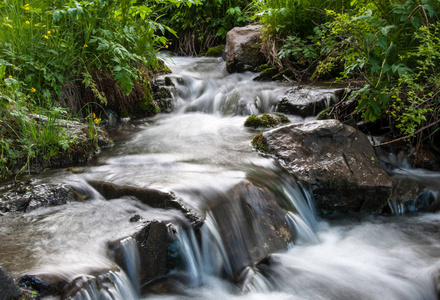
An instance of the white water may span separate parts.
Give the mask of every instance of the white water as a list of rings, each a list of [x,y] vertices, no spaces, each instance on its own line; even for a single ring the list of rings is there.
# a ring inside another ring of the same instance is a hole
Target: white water
[[[124,240],[127,273],[110,271],[114,284],[105,290],[96,290],[91,284],[73,299],[351,299],[437,299],[437,283],[440,253],[440,213],[412,217],[333,220],[324,221],[317,219],[310,194],[304,191],[270,159],[259,156],[250,145],[250,140],[258,131],[246,129],[243,125],[246,115],[270,111],[287,87],[278,83],[253,83],[251,73],[227,75],[224,70],[224,63],[217,59],[196,58],[174,58],[171,77],[177,86],[175,97],[177,111],[169,115],[160,115],[154,118],[124,125],[119,129],[130,136],[100,156],[96,165],[86,167],[83,174],[57,173],[51,180],[84,186],[86,180],[104,180],[120,185],[154,188],[173,192],[189,206],[206,213],[206,219],[198,238],[189,226],[179,227],[174,239],[184,265],[171,273],[185,278],[176,280],[176,286],[182,286],[178,294],[168,291],[161,295],[139,295],[137,255],[133,240]],[[162,220],[166,222],[184,223],[183,217],[175,211],[150,208],[129,197],[105,201],[95,190],[90,190],[91,201],[37,210],[11,221],[11,227],[1,227],[0,262],[10,268],[12,274],[33,273],[53,274],[70,281],[94,270],[118,268],[107,256],[106,242],[127,236],[137,228],[140,224],[127,222],[132,215],[138,214],[145,220]],[[246,222],[246,214],[241,206],[230,199],[230,191],[240,184],[249,182],[274,191],[278,201],[289,207],[284,216],[290,228],[289,234],[297,234],[289,249],[273,255],[261,264],[248,266],[243,269],[239,284],[233,284],[223,278],[231,278],[235,268],[245,261],[255,245],[264,246],[263,224]],[[301,117],[289,116],[292,121],[303,122]],[[237,250],[235,255],[227,254],[232,250]]]

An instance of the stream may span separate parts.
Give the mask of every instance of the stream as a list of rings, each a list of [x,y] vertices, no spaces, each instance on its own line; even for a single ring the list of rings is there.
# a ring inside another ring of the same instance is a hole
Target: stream
[[[71,287],[60,299],[338,299],[438,299],[440,260],[440,213],[429,213],[400,216],[350,216],[322,219],[317,216],[311,193],[279,166],[275,160],[259,155],[249,143],[259,131],[242,126],[249,115],[274,111],[276,103],[289,88],[285,83],[252,81],[255,73],[227,74],[223,60],[215,58],[172,57],[167,62],[173,73],[168,75],[176,86],[173,95],[174,112],[146,119],[126,122],[111,131],[116,145],[104,151],[91,163],[72,172],[67,170],[52,170],[34,179],[39,183],[63,183],[71,185],[87,194],[87,200],[54,207],[44,207],[22,214],[12,212],[0,217],[0,263],[10,275],[18,278],[26,274],[38,274],[66,282]],[[141,258],[132,234],[145,226],[144,220],[166,222],[173,250],[167,256],[176,258],[174,268],[158,280],[141,282],[142,268],[151,267],[140,265]],[[131,194],[120,197],[106,197],[90,182],[106,182],[114,185],[159,190],[178,198],[186,207],[205,221],[198,229],[180,210],[153,206],[142,202]],[[395,172],[398,176],[429,178],[435,187],[440,180],[440,175],[402,167]],[[116,262],[108,252],[111,241],[121,241],[124,266]],[[291,122],[302,122],[315,119],[289,115]],[[140,218],[138,222],[128,221],[134,216]]]

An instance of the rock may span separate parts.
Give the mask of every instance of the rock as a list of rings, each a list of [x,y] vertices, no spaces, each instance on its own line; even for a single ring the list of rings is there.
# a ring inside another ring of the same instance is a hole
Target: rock
[[[29,211],[40,207],[61,205],[73,201],[77,201],[79,196],[71,187],[66,185],[44,184],[39,184],[35,185],[28,183],[21,183],[11,186],[9,190],[2,195],[0,199],[0,211],[4,212],[17,211]]]
[[[154,221],[145,222],[144,226],[130,237],[128,237],[109,243],[108,248],[109,256],[128,274],[132,273],[130,262],[126,258],[131,256],[126,254],[129,250],[126,244],[127,239],[131,238],[134,243],[139,255],[139,280],[138,284],[142,286],[153,280],[165,275],[174,267],[172,259],[169,259],[170,245],[172,241],[172,237],[169,236],[169,230],[167,224],[161,221],[152,220]]]
[[[218,46],[212,47],[206,52],[205,56],[210,57],[221,57],[223,52],[225,48],[225,45],[220,45]]]
[[[355,211],[360,212],[380,212],[389,199],[391,192],[391,180],[389,176],[382,168],[367,137],[359,131],[336,120],[323,120],[297,124],[287,125],[264,133],[258,136],[259,144],[264,144],[266,152],[275,157],[287,170],[313,186],[313,193],[317,201],[318,208],[322,213]]]
[[[244,180],[219,198],[211,208],[212,215],[218,225],[218,229],[231,265],[234,281],[242,269],[257,262],[270,253],[282,250],[287,249],[288,245],[295,240],[295,235],[290,230],[286,220],[286,211],[282,209],[279,203],[281,197],[277,197],[275,193],[264,187],[257,186]]]
[[[266,113],[264,114],[256,115],[252,115],[247,118],[244,124],[245,127],[250,127],[254,128],[263,127],[275,127],[280,124],[289,123],[290,121],[285,115],[278,113]]]
[[[429,146],[425,144],[421,144],[411,149],[409,156],[409,160],[412,166],[416,168],[421,168],[434,171],[440,171],[440,155],[436,150]]]
[[[82,123],[75,121],[59,119],[54,121],[54,126],[59,126],[65,128],[66,133],[68,133],[73,141],[75,141],[75,145],[84,144],[88,145],[90,144],[97,143],[97,145],[101,147],[105,147],[109,146],[113,144],[108,134],[104,128],[97,126],[93,126],[93,130],[96,130],[92,132],[91,131],[89,124]],[[49,118],[43,115],[31,115],[35,120],[40,121],[44,124],[47,122],[53,122]]]
[[[165,113],[171,113],[174,108],[171,89],[174,89],[174,84],[170,78],[171,77],[165,76],[167,77],[161,77],[156,79],[152,84],[152,97],[155,104],[160,110],[160,112]]]
[[[93,180],[87,182],[100,193],[107,200],[119,198],[126,196],[130,196],[134,197],[143,203],[155,208],[173,208],[181,211],[188,220],[196,227],[200,226],[203,222],[204,218],[200,213],[193,210],[187,206],[178,198],[171,193],[164,192],[154,189],[142,188],[130,186],[119,186],[110,182],[100,181],[91,181]]]
[[[14,281],[4,270],[0,265],[0,299],[6,299],[4,300],[14,299],[21,295],[22,293],[21,289],[16,285]]]
[[[42,297],[46,296],[59,294],[61,292],[61,288],[66,282],[61,281],[57,278],[56,280],[48,280],[44,278],[37,275],[24,275],[19,281],[19,286],[29,291],[33,291],[38,293],[38,297]]]
[[[226,60],[226,67],[228,72],[231,73],[256,70],[260,65],[264,63],[264,56],[260,51],[262,31],[262,25],[249,25],[244,27],[235,27],[227,33],[226,40],[226,45],[223,58]]]
[[[325,109],[338,102],[340,97],[343,93],[344,90],[338,89],[307,88],[296,87],[287,91],[283,99],[278,102],[276,109],[276,111],[289,114],[303,116],[301,117],[315,116]]]

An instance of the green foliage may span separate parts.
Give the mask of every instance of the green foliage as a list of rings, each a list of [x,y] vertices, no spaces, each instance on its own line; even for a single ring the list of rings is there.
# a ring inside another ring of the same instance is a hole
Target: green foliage
[[[59,108],[53,108],[49,110],[42,109],[36,114],[31,114],[31,108],[28,104],[31,99],[21,92],[21,83],[12,78],[3,79],[7,87],[0,92],[0,178],[6,175],[17,166],[23,166],[20,171],[30,168],[30,163],[31,159],[37,159],[41,161],[49,160],[52,157],[65,150],[69,147],[70,139],[64,128],[57,123],[57,120],[65,116],[66,111]]]
[[[253,8],[255,12],[254,19],[258,19],[265,29],[268,34],[283,38],[289,36],[297,36],[300,38],[305,38],[313,33],[313,28],[318,24],[322,23],[327,19],[323,9],[327,8],[331,8],[337,11],[343,10],[344,5],[344,1],[330,0],[252,0]]]
[[[362,78],[366,83],[360,91],[354,94],[359,103],[357,109],[366,120],[373,121],[386,115],[392,124],[403,134],[412,135],[427,121],[434,111],[437,100],[438,83],[439,49],[438,45],[439,37],[436,12],[440,10],[440,2],[431,0],[425,0],[420,3],[416,1],[410,0],[402,4],[398,3],[368,1],[367,5],[362,1],[352,1],[353,9],[344,13],[327,10],[327,14],[334,19],[322,25],[322,46],[321,55],[325,58],[321,60],[315,73],[317,76],[342,68],[339,79]]]
[[[119,84],[121,91],[128,95],[133,89],[135,83],[144,83],[146,69],[162,68],[156,57],[156,51],[169,46],[165,34],[175,35],[172,29],[158,22],[157,3],[149,1],[121,0],[67,0],[63,1],[49,0],[35,1],[12,0],[0,2],[0,82],[1,157],[0,174],[5,174],[13,168],[15,161],[29,160],[36,159],[46,160],[69,148],[70,144],[69,138],[55,120],[61,118],[74,118],[57,107],[63,85],[71,80],[79,80],[92,91],[96,99],[103,105],[107,105],[107,99],[97,83],[95,73],[108,74]],[[156,0],[164,7],[179,5],[181,7],[191,6],[191,2],[176,0]],[[97,125],[93,122],[93,128]]]
[[[162,16],[160,21],[171,27],[178,29],[176,34],[180,37],[175,44],[175,50],[186,55],[197,55],[205,52],[210,48],[219,44],[225,39],[227,32],[236,26],[245,26],[250,20],[247,10],[250,0],[198,0],[193,6],[182,7],[177,3],[173,5],[165,7],[161,10]]]

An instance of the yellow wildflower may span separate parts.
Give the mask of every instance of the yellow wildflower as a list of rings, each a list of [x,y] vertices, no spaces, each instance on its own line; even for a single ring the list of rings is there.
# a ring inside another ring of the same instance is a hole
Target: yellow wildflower
[[[93,113],[93,117],[95,120],[96,116],[95,113]]]
[[[28,7],[29,5],[30,4],[25,4],[25,7]]]
[[[42,26],[43,28],[47,26],[45,25]]]
[[[26,7],[25,10],[28,11],[29,11],[29,7]]]
[[[87,48],[89,46],[86,44],[82,47]]]
[[[45,37],[43,38],[48,39],[48,36],[46,35],[43,36]]]
[[[31,90],[32,93],[36,92],[36,90],[33,86]]]
[[[26,21],[25,23],[29,25],[30,23],[30,21]]]
[[[52,33],[56,32],[55,31],[55,29],[52,29]]]
[[[165,45],[165,48],[168,48],[168,45]]]
[[[101,118],[95,118],[94,121],[97,125],[101,120]]]
[[[11,75],[9,75],[8,78],[12,79],[14,77]]]
[[[51,33],[50,29],[48,32],[47,30],[47,34],[50,34]]]
[[[36,27],[37,27],[40,25],[38,24],[33,25]]]
[[[12,28],[12,25],[8,24],[9,27]]]

